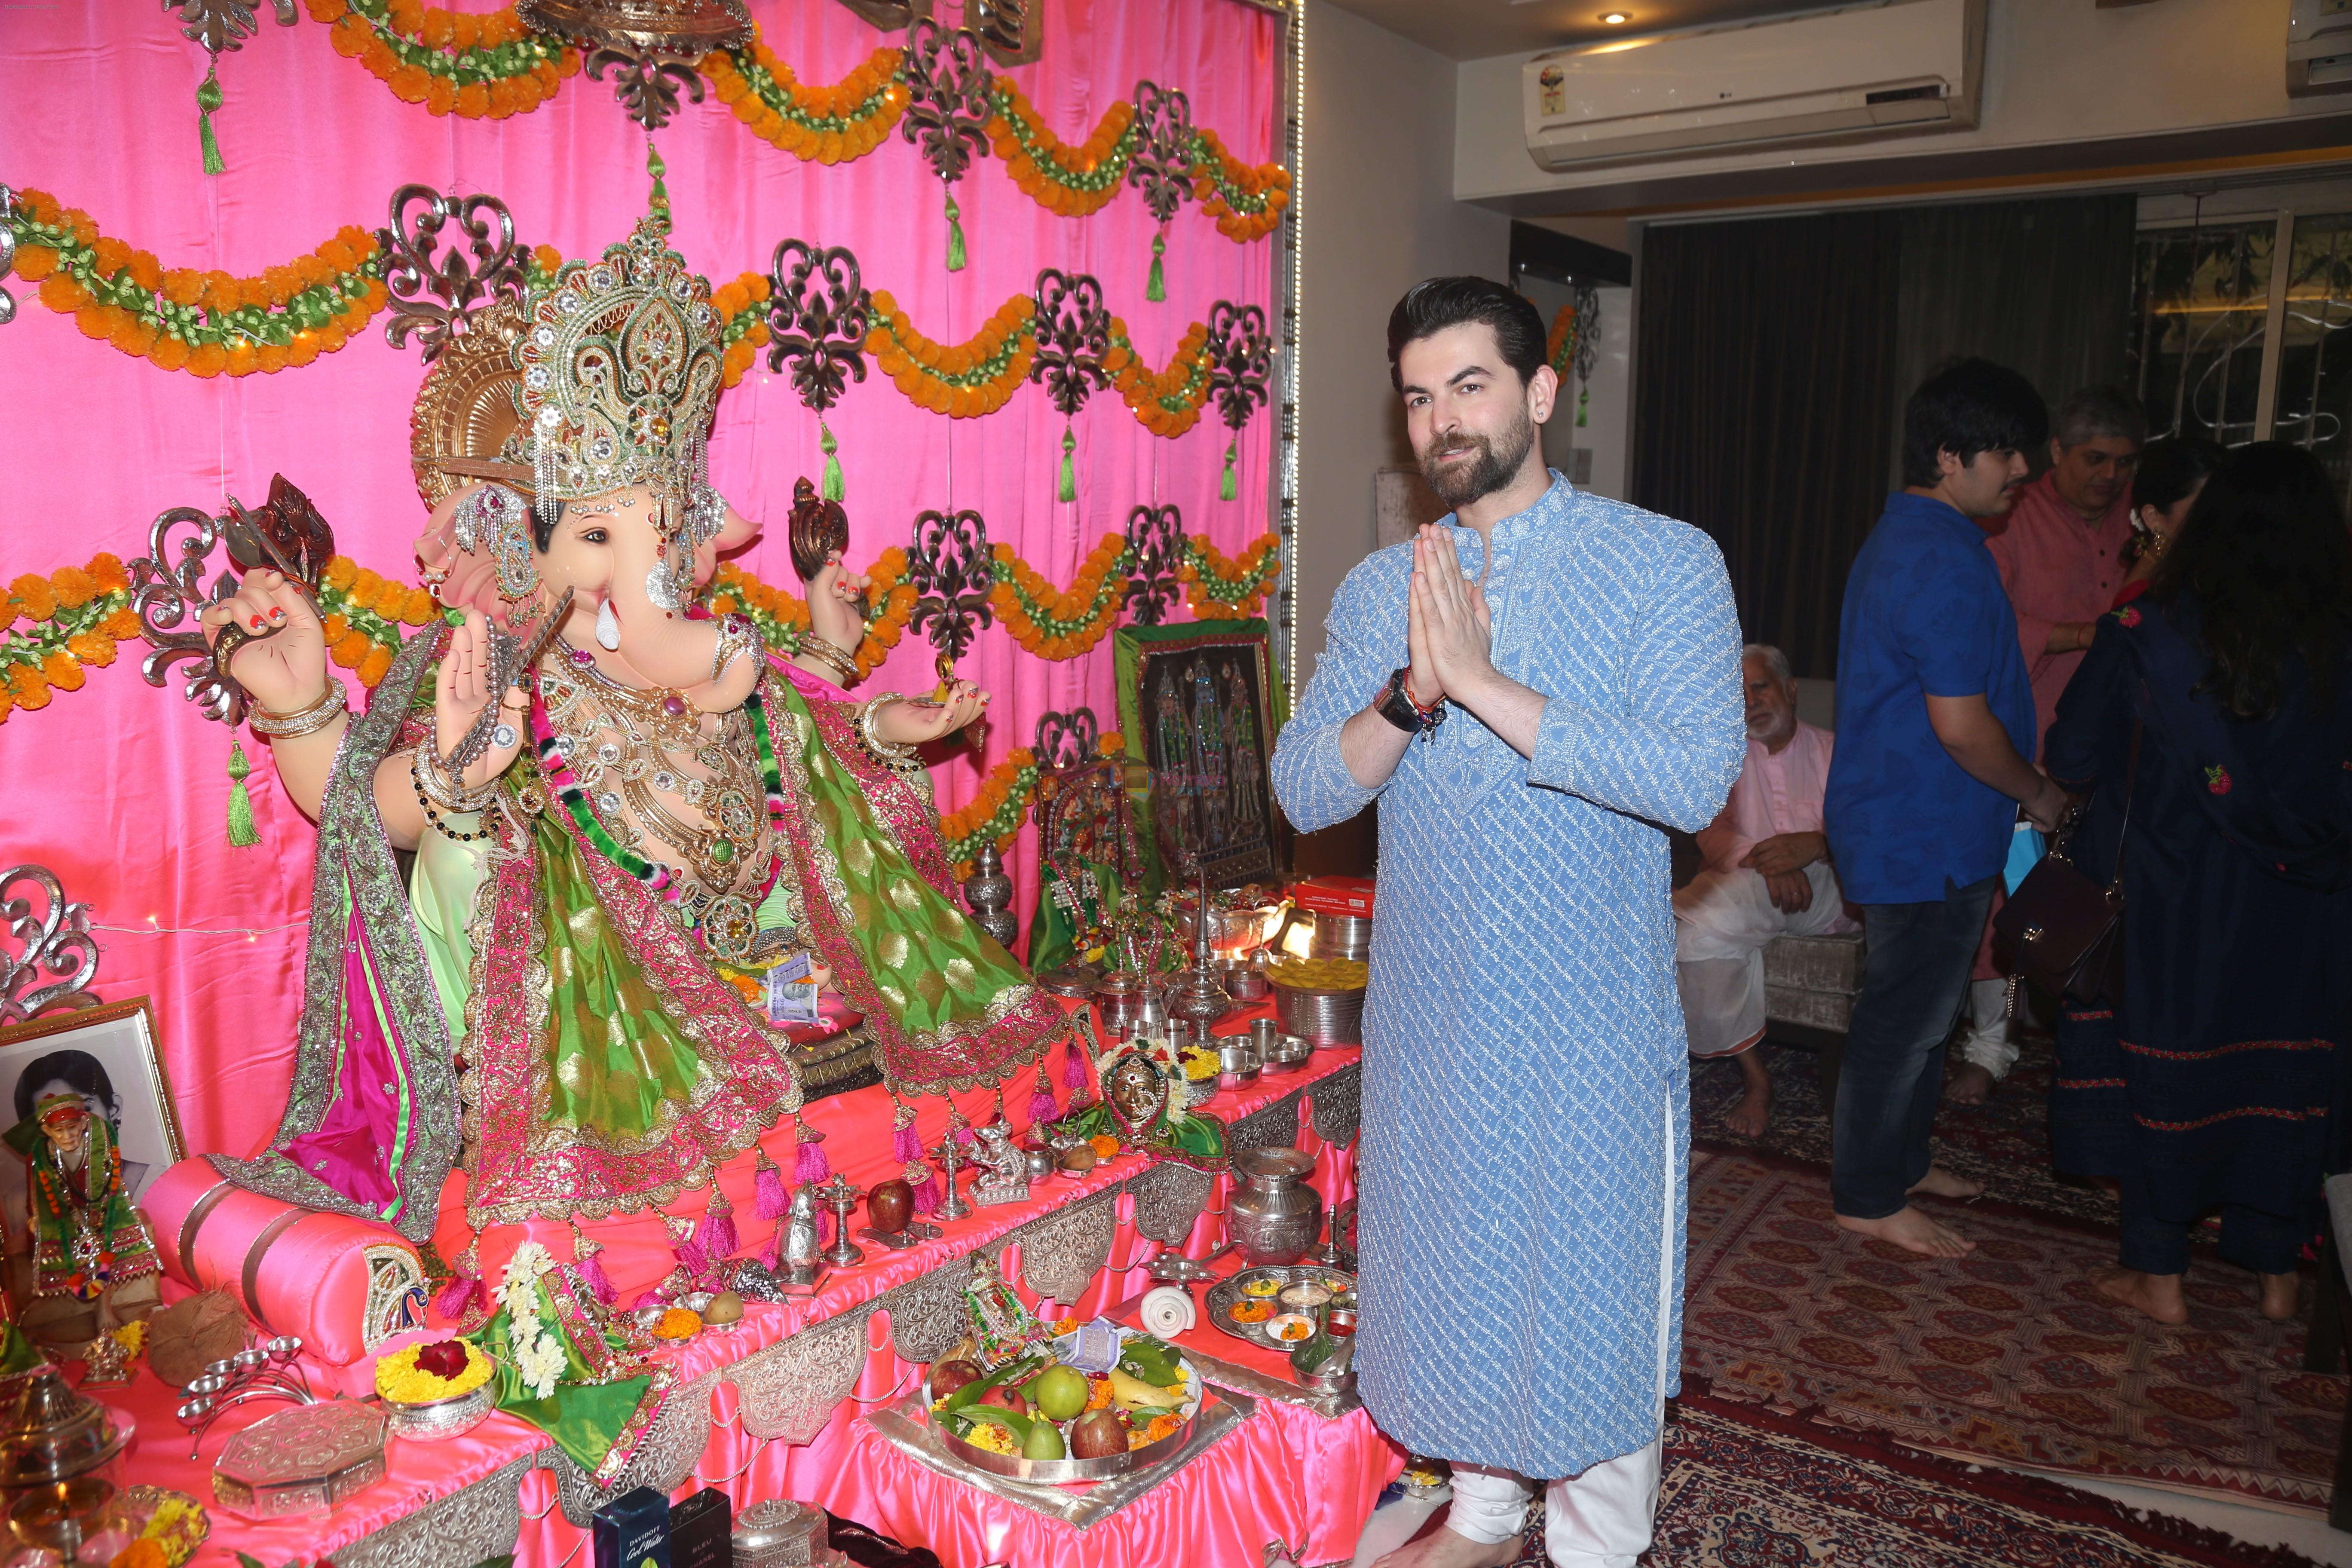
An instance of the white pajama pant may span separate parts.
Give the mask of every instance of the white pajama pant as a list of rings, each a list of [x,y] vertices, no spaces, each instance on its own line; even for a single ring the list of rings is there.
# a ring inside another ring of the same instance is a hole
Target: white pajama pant
[[[1634,1568],[1636,1558],[1651,1545],[1662,1468],[1662,1434],[1633,1452],[1591,1465],[1579,1476],[1551,1479],[1545,1489],[1547,1556],[1555,1568]],[[1524,1522],[1531,1484],[1514,1471],[1456,1462],[1452,1467],[1453,1498],[1446,1528],[1468,1539],[1487,1545],[1518,1538]],[[1671,1342],[1677,1192],[1672,1171],[1674,1109],[1670,1101],[1664,1109],[1668,1168],[1661,1213],[1660,1275],[1657,1285],[1656,1394],[1661,1413],[1677,1347]]]
[[[2002,978],[1971,980],[1969,990],[1967,1011],[1969,1025],[1957,1046],[1960,1060],[1984,1068],[1997,1081],[2005,1078],[2020,1056],[2013,1020],[2008,1014],[2009,980]]]
[[[1737,867],[1702,873],[1672,896],[1676,924],[1676,974],[1692,1056],[1703,1058],[1734,1055],[1756,1043],[1766,1027],[1763,946],[1779,935],[1824,935],[1843,922],[1843,895],[1831,865],[1817,861],[1804,870],[1814,892],[1809,908],[1790,915],[1773,906],[1765,877],[1756,871]]]

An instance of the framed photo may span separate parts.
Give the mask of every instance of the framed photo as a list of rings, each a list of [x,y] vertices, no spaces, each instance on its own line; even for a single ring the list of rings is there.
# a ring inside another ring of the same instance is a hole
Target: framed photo
[[[1160,862],[1166,878],[1189,878],[1192,865],[1204,866],[1213,885],[1230,887],[1275,874],[1279,822],[1269,779],[1272,746],[1286,714],[1281,689],[1272,680],[1266,622],[1255,619],[1124,627],[1115,635],[1118,705],[1129,752],[1152,771],[1151,817],[1141,835],[1146,856]]]
[[[156,1177],[184,1156],[184,1143],[155,1032],[149,999],[144,996],[32,1020],[0,1032],[0,1131],[31,1115],[34,1104],[45,1095],[68,1091],[82,1096],[94,1115],[106,1117],[117,1127],[125,1192],[135,1206]],[[11,1151],[0,1150],[0,1230],[11,1253],[26,1250],[26,1163]]]

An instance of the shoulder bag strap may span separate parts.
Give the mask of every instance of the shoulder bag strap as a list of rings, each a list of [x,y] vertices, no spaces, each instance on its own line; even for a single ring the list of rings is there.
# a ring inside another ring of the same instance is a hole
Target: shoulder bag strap
[[[2119,901],[2122,894],[2121,874],[2139,759],[2144,731],[2144,720],[2136,714],[2127,767],[2126,801],[2119,834],[2114,871],[2110,884],[2110,894]]]

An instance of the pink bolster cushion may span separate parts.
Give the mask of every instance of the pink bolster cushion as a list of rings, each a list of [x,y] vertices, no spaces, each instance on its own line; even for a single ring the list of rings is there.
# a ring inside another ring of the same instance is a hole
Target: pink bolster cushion
[[[416,1248],[387,1226],[289,1205],[236,1186],[200,1157],[178,1163],[151,1184],[143,1202],[166,1276],[194,1289],[225,1289],[260,1327],[264,1337],[299,1335],[307,1352],[331,1365],[347,1365],[364,1358],[384,1337],[424,1323],[424,1273]]]

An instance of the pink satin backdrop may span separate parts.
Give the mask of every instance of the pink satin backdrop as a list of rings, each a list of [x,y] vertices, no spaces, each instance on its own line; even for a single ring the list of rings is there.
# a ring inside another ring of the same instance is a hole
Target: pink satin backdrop
[[[732,1385],[716,1388],[712,1436],[679,1500],[706,1484],[722,1486],[739,1504],[778,1495],[813,1501],[939,1553],[950,1568],[970,1568],[999,1559],[1032,1565],[1255,1563],[1269,1539],[1303,1548],[1306,1563],[1347,1558],[1379,1491],[1403,1459],[1361,1410],[1328,1423],[1295,1405],[1262,1399],[1254,1416],[1147,1497],[1082,1532],[928,1471],[901,1454],[862,1419],[866,1412],[904,1395],[918,1370],[891,1351],[885,1315],[868,1324],[869,1354],[856,1391],[811,1444],[797,1448],[743,1432]],[[240,1551],[270,1563],[326,1554],[546,1445],[543,1435],[506,1415],[496,1415],[467,1437],[429,1445],[393,1442],[388,1479],[328,1517],[252,1526],[219,1513],[199,1564],[226,1568]],[[1024,1204],[981,1209],[936,1241],[897,1254],[869,1246],[866,1264],[830,1275],[817,1298],[778,1305],[752,1303],[736,1334],[706,1334],[671,1354],[679,1384],[740,1360],[810,1325],[851,1310],[950,1258],[977,1250],[1021,1225],[1136,1175],[1142,1162],[1125,1155],[1075,1183],[1055,1179]],[[138,1479],[208,1496],[208,1469],[226,1436],[275,1407],[247,1406],[225,1418],[193,1461],[170,1412],[176,1397],[142,1364],[133,1385],[106,1397],[137,1417],[143,1438],[131,1463]],[[1360,1059],[1353,1047],[1318,1051],[1306,1073],[1219,1095],[1208,1110],[1238,1120],[1303,1086],[1298,1145],[1317,1157],[1314,1183],[1327,1204],[1353,1196],[1353,1150],[1321,1141],[1308,1115],[1317,1083]],[[1142,1267],[1167,1249],[1135,1231],[1132,1196],[1122,1196],[1106,1266],[1070,1310],[1086,1319],[1137,1298],[1151,1283]],[[584,1558],[584,1537],[554,1509],[551,1478],[525,1478],[520,1563],[553,1565]],[[1202,1324],[1179,1342],[1280,1376],[1283,1362]],[[1223,1244],[1230,1179],[1221,1177],[1181,1252],[1202,1258]],[[365,1360],[348,1368],[310,1367],[314,1383],[363,1397],[373,1386]],[[821,1102],[857,1118],[887,1117],[887,1097],[872,1089]],[[652,1249],[615,1245],[607,1255],[639,1279],[653,1263]],[[1004,1273],[1029,1303],[1016,1242],[1005,1248]],[[501,1258],[520,1233],[504,1226],[495,1233]],[[561,1257],[569,1243],[551,1229],[544,1237]]]
[[[66,0],[0,13],[12,89],[0,100],[0,182],[47,190],[163,262],[251,275],[318,246],[344,223],[378,226],[399,184],[497,193],[513,211],[520,237],[579,257],[622,237],[646,204],[645,140],[600,84],[574,77],[548,106],[502,122],[434,119],[331,50],[325,26],[263,27],[220,68],[225,176],[200,173],[194,96],[205,58],[153,5]],[[313,832],[278,790],[263,745],[246,741],[262,847],[232,851],[224,832],[229,735],[137,676],[139,647],[126,644],[114,666],[0,725],[0,862],[47,864],[102,926],[188,928],[226,935],[103,931],[99,990],[110,998],[152,995],[189,1149],[247,1153],[268,1140],[282,1104],[299,1002]],[[10,374],[11,527],[0,535],[0,579],[145,551],[149,522],[167,507],[259,500],[281,470],[310,495],[359,563],[414,581],[410,543],[425,519],[406,463],[407,414],[423,371],[373,331],[307,368],[235,380],[163,372],[83,336],[16,279],[17,320],[0,331],[0,363]],[[1132,189],[1087,219],[1055,217],[1019,191],[991,155],[956,184],[971,265],[948,274],[941,186],[915,149],[898,139],[847,166],[806,164],[757,139],[714,100],[685,108],[660,137],[681,252],[717,283],[761,269],[785,237],[853,248],[870,288],[890,291],[929,338],[960,342],[1046,266],[1092,273],[1154,367],[1216,300],[1274,306],[1275,240],[1236,246],[1191,201],[1169,228],[1166,303],[1144,300],[1153,225]],[[915,408],[871,363],[830,418],[845,474],[855,564],[906,542],[917,510],[968,507],[1057,586],[1137,502],[1170,502],[1229,555],[1265,532],[1273,413],[1261,410],[1242,438],[1237,501],[1216,499],[1226,431],[1212,409],[1177,441],[1150,437],[1112,390],[1097,391],[1076,422],[1078,503],[1055,500],[1063,420],[1034,384],[992,417],[954,421]],[[1045,0],[1045,58],[1012,73],[1060,136],[1077,143],[1140,77],[1189,93],[1195,121],[1251,163],[1275,156],[1277,37],[1273,19],[1237,0]],[[770,584],[795,589],[782,529],[793,478],[820,471],[815,418],[763,367],[723,397],[711,452],[714,480],[740,510],[772,525],[741,563]],[[1028,742],[1043,711],[1091,705],[1105,731],[1117,726],[1109,642],[1068,663],[1030,657],[1000,627],[985,632],[961,668],[996,693],[984,762]],[[808,81],[835,81],[888,40],[832,0],[750,0],[768,43]],[[927,688],[931,648],[908,637],[869,688]],[[967,753],[935,769],[942,808],[971,799],[982,771]],[[1035,896],[1033,829],[1013,865],[1024,920]]]

